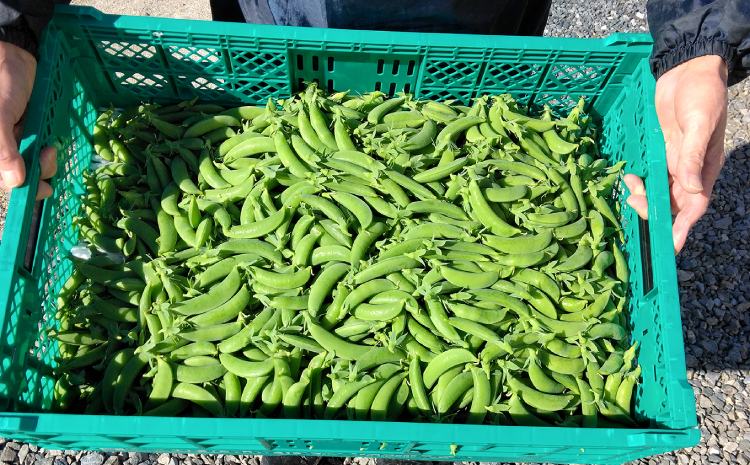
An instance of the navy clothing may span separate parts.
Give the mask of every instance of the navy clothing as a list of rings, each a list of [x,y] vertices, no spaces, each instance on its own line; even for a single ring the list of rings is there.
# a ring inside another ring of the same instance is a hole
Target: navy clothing
[[[455,33],[501,35],[543,35],[552,0],[421,0],[414,1],[392,0],[211,0],[213,19],[221,21],[244,21],[257,24],[270,24],[309,27],[372,30]]]
[[[277,0],[210,0],[215,20],[285,25],[354,29],[513,35],[542,35],[548,17],[551,0]],[[750,74],[750,0],[649,0],[647,5],[649,26],[654,43],[650,64],[652,72],[657,79],[666,71],[692,58],[714,54],[723,57],[729,66],[729,85],[738,82]],[[0,0],[0,40],[16,44],[36,55],[41,31],[50,18],[55,3],[68,3],[70,0]]]
[[[654,45],[650,63],[652,72],[657,79],[668,70],[692,58],[707,55],[720,55],[729,65],[729,85],[739,82],[750,74],[750,0],[719,0],[711,2],[706,0],[650,0],[647,4],[648,21],[651,34],[654,39]]]

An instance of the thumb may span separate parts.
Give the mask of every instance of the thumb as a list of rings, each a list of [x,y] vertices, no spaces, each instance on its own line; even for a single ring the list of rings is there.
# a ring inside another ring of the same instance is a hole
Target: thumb
[[[13,134],[13,125],[6,122],[0,125],[0,175],[2,187],[7,189],[11,189],[22,185],[25,178],[25,167],[24,162],[18,150],[17,141]]]
[[[677,166],[676,178],[683,190],[688,193],[693,194],[699,193],[703,191],[703,179],[702,172],[707,148],[712,132],[705,127],[693,127],[684,134],[680,149],[680,153]]]

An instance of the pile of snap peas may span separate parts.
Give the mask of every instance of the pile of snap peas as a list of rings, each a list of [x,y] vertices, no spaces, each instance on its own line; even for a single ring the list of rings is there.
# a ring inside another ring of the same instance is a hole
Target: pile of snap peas
[[[534,118],[508,94],[476,98],[472,106],[416,100],[410,95],[325,93],[312,84],[289,99],[269,99],[266,106],[229,108],[190,101],[168,106],[141,104],[120,112],[102,111],[93,130],[94,160],[84,175],[86,191],[75,223],[81,238],[73,272],[58,294],[56,322],[46,333],[58,346],[54,410],[92,414],[339,419],[438,422],[529,426],[636,427],[630,403],[640,371],[624,327],[629,268],[621,251],[622,229],[608,202],[623,165],[610,166],[598,154],[596,126],[584,111],[583,99],[563,118],[546,108]]]

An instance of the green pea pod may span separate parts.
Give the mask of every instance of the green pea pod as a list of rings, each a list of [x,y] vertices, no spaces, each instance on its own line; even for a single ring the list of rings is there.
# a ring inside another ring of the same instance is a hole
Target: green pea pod
[[[421,130],[410,138],[403,144],[402,149],[410,151],[416,151],[424,148],[432,144],[437,134],[437,124],[431,119],[426,119]]]
[[[469,370],[453,377],[440,395],[438,400],[437,409],[439,414],[446,414],[461,396],[473,386],[473,375]]]
[[[543,410],[552,411],[558,411],[566,408],[575,397],[571,395],[560,395],[544,393],[530,387],[522,382],[512,375],[508,373],[507,380],[508,384],[512,392],[517,393],[523,401],[532,407]]]
[[[301,269],[293,273],[285,274],[267,270],[256,267],[251,267],[250,269],[253,276],[257,281],[265,285],[281,289],[292,289],[304,286],[309,280],[311,276],[311,267]]]
[[[220,399],[211,392],[197,385],[188,383],[179,383],[174,388],[172,394],[173,398],[188,400],[200,406],[208,411],[215,416],[220,418],[226,416],[225,411]]]
[[[224,235],[230,238],[237,239],[251,239],[266,236],[281,226],[284,222],[291,214],[291,207],[285,207],[262,220],[242,225],[234,226],[224,231]]]
[[[462,271],[446,266],[440,266],[440,273],[444,279],[450,283],[463,288],[472,289],[481,289],[488,288],[494,284],[499,278],[498,272],[489,271],[483,272],[468,272]]]
[[[177,157],[172,160],[171,169],[171,173],[175,183],[181,191],[190,194],[200,195],[202,193],[201,189],[197,187],[190,177],[187,169],[187,165],[182,158]]]
[[[551,427],[551,424],[541,419],[533,414],[524,406],[518,393],[512,393],[508,403],[508,412],[515,423],[521,426],[546,427]]]
[[[423,200],[436,199],[435,195],[428,189],[411,178],[392,170],[384,170],[383,172],[392,180],[418,197]]]
[[[367,116],[367,119],[370,124],[376,124],[380,123],[385,115],[390,112],[402,106],[406,100],[406,99],[402,97],[400,98],[386,100],[371,110]]]
[[[489,229],[494,234],[502,236],[509,237],[520,232],[520,230],[510,225],[501,219],[490,207],[483,195],[476,181],[472,180],[469,185],[469,198],[472,208],[479,218],[483,225]]]
[[[347,342],[335,335],[330,333],[314,322],[308,321],[308,325],[310,333],[317,343],[321,345],[326,350],[330,352],[334,352],[336,356],[345,360],[356,360],[362,357],[371,348]]]
[[[366,268],[353,276],[352,281],[356,284],[362,284],[372,280],[400,270],[415,268],[420,265],[419,261],[409,257],[403,256],[401,257],[396,257],[380,260],[374,264]]]
[[[219,284],[214,286],[206,293],[185,301],[170,305],[170,310],[181,315],[195,315],[207,312],[214,309],[223,304],[236,294],[240,287],[240,277],[238,268],[234,268],[224,280]]]

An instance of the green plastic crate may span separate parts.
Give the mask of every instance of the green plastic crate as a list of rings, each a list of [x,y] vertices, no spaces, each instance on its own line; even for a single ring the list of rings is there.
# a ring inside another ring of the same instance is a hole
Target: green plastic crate
[[[0,300],[7,303],[0,317],[0,435],[54,449],[138,450],[167,452],[326,455],[435,460],[583,463],[618,463],[694,445],[699,441],[693,392],[686,379],[663,139],[653,106],[654,82],[647,65],[652,40],[645,34],[616,34],[602,40],[402,33],[285,27],[104,15],[92,8],[60,6],[44,35],[40,62],[21,149],[27,165],[28,184],[12,191],[0,253]],[[602,151],[612,162],[628,160],[627,171],[645,177],[650,209],[647,223],[623,205],[624,187],[618,201],[625,230],[627,255],[632,278],[629,327],[633,340],[640,342],[639,362],[644,370],[637,392],[635,414],[649,426],[647,430],[552,428],[302,420],[151,418],[50,414],[57,346],[46,339],[44,328],[54,323],[56,293],[72,270],[66,255],[78,238],[71,221],[84,189],[80,175],[93,154],[91,133],[98,110],[109,105],[124,106],[145,100],[168,103],[200,96],[201,100],[224,104],[264,104],[268,97],[285,97],[313,79],[328,90],[410,92],[422,99],[455,99],[466,104],[476,95],[509,92],[523,103],[536,107],[546,104],[563,114],[585,95],[588,110],[602,124]],[[58,175],[51,181],[55,193],[36,210],[34,199],[39,171],[37,153],[49,143],[58,146]]]

